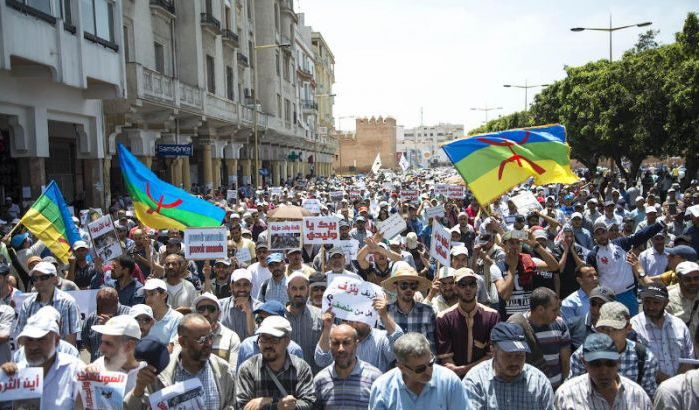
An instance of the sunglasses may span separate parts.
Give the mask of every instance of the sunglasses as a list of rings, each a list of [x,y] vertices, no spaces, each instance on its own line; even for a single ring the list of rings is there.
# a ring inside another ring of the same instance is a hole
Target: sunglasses
[[[209,335],[198,337],[200,338],[192,339],[195,343],[200,344],[205,344],[212,341],[214,337],[214,334],[209,334]]]
[[[212,305],[201,305],[196,307],[197,312],[201,314],[202,313],[206,312],[211,313],[215,313],[218,309],[216,306]]]
[[[463,288],[470,287],[474,288],[477,287],[477,282],[475,281],[461,281],[457,283],[458,287]]]
[[[425,372],[428,368],[432,368],[435,363],[436,359],[433,355],[431,360],[426,364],[420,365],[414,368],[412,368],[404,364],[402,365],[405,367],[410,370],[416,374],[421,374]]]
[[[592,367],[597,368],[604,366],[610,368],[615,367],[618,365],[618,361],[608,360],[595,360],[587,363]]]
[[[419,288],[419,284],[415,282],[399,282],[398,285],[400,289],[405,291],[406,290],[409,288],[411,289],[409,290],[415,291]]]
[[[45,275],[33,276],[32,275],[31,281],[36,283],[39,282],[45,281],[53,277],[55,275],[49,274],[43,274]]]

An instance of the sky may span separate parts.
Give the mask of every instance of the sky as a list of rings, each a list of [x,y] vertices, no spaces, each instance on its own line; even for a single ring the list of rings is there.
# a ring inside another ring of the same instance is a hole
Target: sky
[[[335,57],[334,112],[337,127],[344,130],[354,129],[354,117],[390,115],[407,128],[444,122],[464,124],[466,131],[483,124],[486,113],[471,108],[503,108],[487,112],[489,119],[525,109],[524,89],[506,88],[502,84],[533,85],[550,83],[565,77],[564,66],[576,66],[609,57],[609,33],[592,31],[572,32],[571,27],[609,27],[610,12],[614,27],[651,21],[653,26],[641,28],[634,27],[613,32],[613,58],[617,59],[635,44],[639,34],[648,29],[660,30],[657,39],[661,44],[672,44],[689,11],[699,12],[696,0],[575,1],[561,0],[296,0],[295,10],[305,14],[305,23],[323,35]],[[540,88],[529,89],[528,98],[530,105]]]

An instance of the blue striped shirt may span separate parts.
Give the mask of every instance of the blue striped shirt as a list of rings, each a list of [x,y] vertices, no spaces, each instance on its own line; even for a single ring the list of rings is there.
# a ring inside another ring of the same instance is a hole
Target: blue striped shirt
[[[78,333],[80,316],[76,301],[70,294],[55,288],[52,297],[51,302],[46,304],[38,301],[38,293],[33,293],[25,299],[22,305],[19,309],[17,322],[13,334],[15,338],[23,329],[26,324],[28,318],[34,315],[41,308],[48,305],[52,306],[60,313],[61,319],[59,324],[61,339],[69,335]]]
[[[395,355],[393,351],[393,345],[398,338],[404,334],[400,327],[397,325],[395,331],[389,336],[385,330],[373,328],[367,337],[359,342],[356,353],[357,357],[362,360],[369,363],[384,372],[390,369],[392,363],[395,359]],[[333,361],[331,353],[322,351],[319,345],[316,345],[314,356],[316,364],[320,367],[325,367],[330,365]]]
[[[345,379],[340,378],[335,370],[335,366],[334,362],[329,366],[320,371],[316,376],[314,380],[316,392],[316,407],[333,410],[331,409],[363,410],[368,408],[372,384],[382,374],[380,370],[366,362],[358,359],[350,375]]]
[[[511,382],[506,382],[497,378],[492,365],[494,359],[490,359],[475,366],[469,371],[463,381],[472,408],[482,410],[490,409],[507,410],[533,409],[548,410],[553,410],[553,404],[554,394],[551,384],[545,374],[535,367],[525,364],[521,374]]]

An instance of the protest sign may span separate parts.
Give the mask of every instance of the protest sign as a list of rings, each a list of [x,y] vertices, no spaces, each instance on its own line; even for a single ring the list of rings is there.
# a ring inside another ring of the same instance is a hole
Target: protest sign
[[[294,249],[301,249],[301,243],[302,229],[303,221],[287,221],[283,222],[268,222],[268,238],[270,251],[280,251]]]
[[[4,371],[0,371],[0,408],[4,408],[3,402],[11,402],[12,406],[8,408],[21,409],[35,409],[37,410],[41,408],[41,398],[43,390],[43,369],[40,367],[27,367],[18,370],[15,374],[11,376],[7,375]]]
[[[320,210],[321,206],[320,200],[312,198],[313,199],[304,199],[302,202],[302,207],[309,211],[310,213],[315,214],[315,215],[320,214]]]
[[[149,400],[151,408],[161,410],[206,410],[204,402],[204,390],[199,378],[192,378],[182,382],[178,382],[155,392],[150,395]]]
[[[119,372],[102,371],[96,374],[82,371],[77,374],[77,379],[80,384],[80,388],[79,392],[82,400],[84,410],[121,410],[123,407],[123,400],[127,379],[127,374]]]
[[[432,236],[430,245],[430,255],[432,256],[443,266],[450,267],[450,255],[451,233],[450,231],[446,229],[438,221],[433,221],[432,228]]]
[[[239,262],[244,262],[246,263],[251,261],[252,257],[249,248],[245,247],[236,250],[235,257]]]
[[[348,263],[353,260],[357,260],[357,255],[359,248],[359,244],[357,240],[353,239],[347,240],[338,240],[339,247],[343,249],[345,256],[345,261]]]
[[[281,196],[282,194],[282,187],[270,187],[269,190],[270,190],[270,194],[273,195]]]
[[[448,199],[460,199],[464,197],[464,186],[460,185],[448,185],[448,189],[447,196]]]
[[[543,209],[541,205],[537,200],[533,193],[529,191],[525,191],[509,199],[513,201],[517,209],[519,214],[525,215],[531,211],[536,210],[538,211]]]
[[[303,222],[303,233],[304,231],[303,242],[304,245],[319,244],[323,244],[336,241],[339,237],[339,226],[337,217],[304,217]]]
[[[427,218],[443,217],[445,214],[444,204],[433,207],[432,207],[425,209],[425,217]]]
[[[383,221],[379,221],[377,224],[379,230],[383,235],[384,239],[388,240],[399,234],[407,228],[407,225],[405,221],[399,213],[392,214],[388,219]]]
[[[115,259],[121,255],[123,251],[110,215],[106,215],[92,222],[87,225],[94,249],[96,255],[104,261]]]
[[[227,190],[226,198],[226,202],[227,200],[228,204],[233,205],[237,204],[238,194],[237,195],[237,190]]]
[[[350,200],[356,200],[361,199],[361,191],[358,189],[350,189],[349,194]]]
[[[465,243],[463,242],[452,241],[451,244],[451,248],[457,247],[461,247],[465,246]]]
[[[343,320],[356,321],[365,323],[373,328],[376,324],[378,315],[373,306],[374,299],[378,297],[383,297],[384,293],[382,289],[373,283],[343,275],[334,278],[327,288],[323,295],[322,306],[322,311],[325,312],[331,306],[335,317]]]
[[[409,202],[416,202],[418,198],[418,190],[414,189],[402,189],[400,192],[401,199],[404,201]]]
[[[330,197],[331,201],[336,202],[337,202],[341,201],[344,197],[344,191],[333,191],[331,192],[330,193]]]
[[[227,232],[226,227],[215,227],[211,228],[189,228],[184,231],[184,252],[185,258],[193,260],[224,259],[227,257]]]
[[[447,197],[447,196],[449,192],[449,185],[447,184],[437,184],[435,185],[434,194],[437,195],[441,195],[445,197]]]

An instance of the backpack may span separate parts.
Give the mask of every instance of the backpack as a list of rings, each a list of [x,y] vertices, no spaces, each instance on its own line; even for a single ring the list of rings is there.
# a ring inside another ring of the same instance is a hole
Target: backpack
[[[635,352],[637,356],[637,367],[638,375],[637,373],[636,383],[641,385],[642,380],[645,368],[645,363],[647,355],[647,350],[645,346],[638,342],[636,342],[634,348]]]

